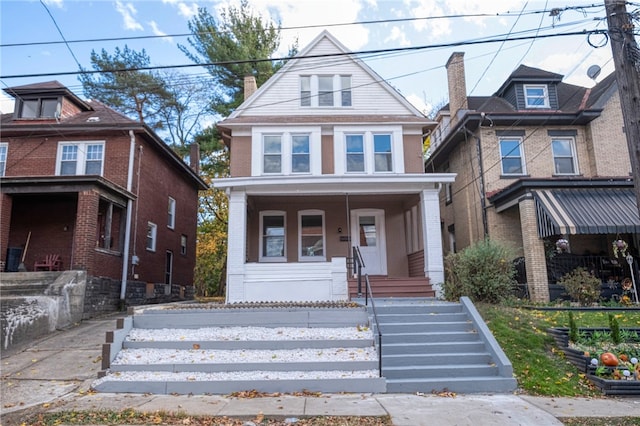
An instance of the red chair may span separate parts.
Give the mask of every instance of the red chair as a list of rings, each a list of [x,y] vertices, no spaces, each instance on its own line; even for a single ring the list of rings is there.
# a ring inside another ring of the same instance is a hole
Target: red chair
[[[62,266],[62,261],[61,263],[60,255],[56,254],[50,254],[46,255],[44,260],[35,262],[34,265],[34,271],[42,270],[49,271],[60,271]]]

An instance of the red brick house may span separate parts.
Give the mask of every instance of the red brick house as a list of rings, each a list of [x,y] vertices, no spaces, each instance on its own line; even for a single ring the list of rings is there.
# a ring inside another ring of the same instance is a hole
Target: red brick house
[[[198,175],[197,170],[184,163],[148,126],[130,119],[99,102],[83,100],[57,81],[6,88],[6,93],[15,98],[14,113],[1,115],[0,156],[0,181],[2,198],[0,208],[0,248],[5,271],[32,270],[50,254],[59,255],[61,270],[85,270],[90,277],[105,277],[117,281],[131,280],[153,283],[192,285],[194,269],[198,200],[198,192],[208,187]]]

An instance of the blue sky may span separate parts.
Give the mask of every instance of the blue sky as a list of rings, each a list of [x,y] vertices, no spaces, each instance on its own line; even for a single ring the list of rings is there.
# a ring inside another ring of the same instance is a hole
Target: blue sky
[[[325,27],[353,51],[441,45],[485,38],[495,39],[509,35],[520,37],[607,28],[604,7],[590,7],[603,1],[553,0],[285,0],[249,0],[251,7],[265,19],[272,19],[282,24],[282,56],[297,37],[301,49]],[[76,75],[12,78],[7,76],[76,71],[79,63],[90,70],[90,50],[113,52],[116,47],[128,46],[136,50],[146,49],[154,66],[189,64],[189,59],[178,49],[177,44],[188,45],[186,37],[182,36],[129,40],[78,42],[86,40],[190,33],[187,24],[199,7],[206,7],[213,15],[229,3],[238,4],[235,0],[213,1],[145,0],[42,0],[46,7],[38,0],[0,1],[0,88],[53,80],[59,81],[82,97],[82,89]],[[518,65],[524,64],[565,75],[565,81],[589,87],[595,83],[585,74],[589,66],[598,65],[603,69],[598,81],[613,71],[610,44],[596,49],[589,44],[599,44],[602,38],[580,35],[531,40],[433,48],[363,58],[369,66],[427,114],[431,105],[439,106],[448,100],[445,63],[453,51],[465,51],[467,91],[479,96],[492,94]],[[20,43],[59,42],[63,39],[70,43],[7,46]],[[188,68],[180,71],[206,76],[200,68]],[[2,101],[0,111],[9,112],[10,106]],[[388,22],[365,24],[361,22],[381,20]],[[454,15],[467,15],[459,18],[439,18]]]

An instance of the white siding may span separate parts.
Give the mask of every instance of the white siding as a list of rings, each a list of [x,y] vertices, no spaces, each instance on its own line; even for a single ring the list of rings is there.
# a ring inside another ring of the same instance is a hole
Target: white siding
[[[411,111],[386,89],[368,72],[347,56],[300,59],[294,59],[292,65],[286,71],[276,76],[277,80],[264,92],[249,104],[240,116],[245,114],[253,116],[268,115],[342,115],[365,114],[378,114],[382,111],[389,115],[414,115]],[[352,75],[352,107],[300,107],[300,75]],[[323,38],[314,48],[309,51],[307,55],[318,55],[342,52],[329,39]]]

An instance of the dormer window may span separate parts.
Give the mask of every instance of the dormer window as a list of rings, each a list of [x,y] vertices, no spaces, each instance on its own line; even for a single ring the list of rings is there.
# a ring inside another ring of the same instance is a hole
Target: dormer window
[[[55,118],[58,110],[59,98],[38,98],[36,99],[24,99],[19,103],[18,118],[28,119],[47,118]]]
[[[304,107],[348,107],[352,106],[352,100],[351,75],[302,75],[300,78],[300,105]]]
[[[546,85],[524,85],[523,87],[525,98],[525,104],[527,108],[550,108],[548,90]]]

